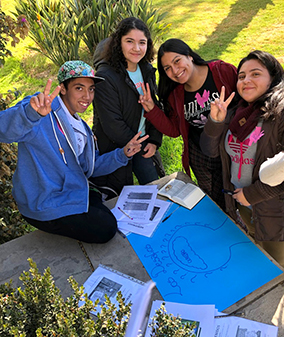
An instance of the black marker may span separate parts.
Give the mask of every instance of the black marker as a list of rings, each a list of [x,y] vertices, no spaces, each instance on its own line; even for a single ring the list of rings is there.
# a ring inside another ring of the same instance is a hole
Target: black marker
[[[235,192],[230,190],[224,189],[222,189],[222,192],[228,194],[228,195],[232,195],[236,193]]]
[[[171,212],[168,216],[163,219],[162,222],[164,222],[169,218],[170,218],[171,215],[182,206],[178,206],[175,210]]]

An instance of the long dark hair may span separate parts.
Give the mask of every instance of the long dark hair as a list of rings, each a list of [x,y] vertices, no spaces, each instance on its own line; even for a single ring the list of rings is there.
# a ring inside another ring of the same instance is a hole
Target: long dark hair
[[[264,112],[263,117],[266,118],[280,114],[284,109],[284,71],[281,65],[275,57],[267,52],[258,50],[256,50],[251,52],[245,57],[241,60],[239,64],[237,69],[238,73],[245,62],[251,60],[256,60],[262,64],[266,68],[269,73],[271,78],[271,82],[270,86],[265,94],[260,97],[254,102],[254,106],[261,109]]]
[[[180,84],[172,80],[168,77],[161,63],[161,59],[163,55],[167,52],[172,52],[183,55],[187,56],[191,56],[193,58],[193,62],[197,65],[202,65],[207,64],[210,62],[205,60],[191,49],[185,42],[179,39],[173,38],[164,42],[160,47],[158,51],[157,62],[158,69],[159,75],[158,92],[159,100],[163,103],[164,107],[166,113],[168,113],[169,108],[167,101],[170,93]]]
[[[136,29],[142,31],[147,39],[147,50],[145,55],[140,62],[152,62],[154,55],[153,42],[151,38],[150,32],[146,24],[141,20],[137,18],[133,17],[128,17],[130,18],[123,19],[118,25],[114,33],[110,37],[107,42],[107,44],[104,49],[104,53],[103,58],[104,59],[119,72],[121,66],[121,62],[127,69],[127,62],[122,51],[121,45],[121,41],[122,37],[126,35],[130,30]]]

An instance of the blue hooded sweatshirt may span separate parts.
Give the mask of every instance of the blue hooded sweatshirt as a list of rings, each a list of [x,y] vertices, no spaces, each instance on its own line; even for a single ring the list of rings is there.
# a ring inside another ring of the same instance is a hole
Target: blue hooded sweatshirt
[[[29,104],[31,96],[27,96],[15,106],[0,112],[0,142],[11,143],[18,142],[18,162],[13,178],[13,196],[17,203],[19,210],[24,216],[41,221],[47,221],[70,215],[83,213],[88,211],[89,201],[89,191],[88,178],[108,174],[123,166],[127,165],[129,158],[124,154],[123,149],[117,149],[111,152],[101,155],[96,151],[92,132],[88,125],[83,121],[87,134],[87,143],[82,154],[78,157],[75,134],[57,97],[53,100],[51,113],[44,117],[40,116]]]

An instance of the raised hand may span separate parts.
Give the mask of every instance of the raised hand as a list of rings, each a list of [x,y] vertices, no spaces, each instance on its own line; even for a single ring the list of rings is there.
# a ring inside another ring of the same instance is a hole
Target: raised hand
[[[227,113],[227,108],[228,106],[231,102],[235,94],[234,92],[228,97],[226,101],[224,101],[225,95],[225,88],[226,87],[222,86],[220,96],[221,97],[214,100],[216,101],[212,102],[211,101],[211,106],[210,117],[214,120],[218,122],[221,122],[225,120]]]
[[[54,98],[59,94],[61,86],[57,86],[51,95],[50,92],[52,81],[53,80],[49,79],[43,92],[44,93],[40,93],[36,96],[33,96],[30,100],[30,104],[34,110],[36,110],[41,116],[45,116],[49,114],[51,110],[51,104]]]
[[[127,157],[131,157],[132,156],[141,150],[141,143],[146,140],[149,136],[150,135],[145,135],[145,136],[139,139],[139,136],[140,138],[142,132],[140,131],[129,141],[123,149],[124,151],[124,153]]]
[[[151,96],[150,88],[148,83],[146,83],[146,89],[144,83],[143,82],[141,88],[142,86],[143,95],[141,95],[140,94],[138,103],[140,103],[143,107],[146,112],[147,112],[153,109],[155,105],[155,104]]]

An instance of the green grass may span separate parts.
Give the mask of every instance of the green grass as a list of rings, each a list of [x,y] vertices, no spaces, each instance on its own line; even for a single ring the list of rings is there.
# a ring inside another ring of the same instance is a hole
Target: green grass
[[[158,9],[169,12],[164,22],[172,25],[162,41],[172,37],[183,39],[195,51],[207,60],[219,58],[237,66],[239,61],[253,49],[260,49],[271,53],[284,65],[284,0],[209,0],[205,1],[197,0],[152,0],[152,4]],[[0,69],[0,78],[1,92],[5,93],[14,86],[22,92],[22,97],[43,89],[48,78],[54,79],[54,87],[56,83],[57,68],[46,58],[28,49],[34,42],[28,38],[12,49],[13,57],[7,59],[4,68]],[[182,169],[181,161],[182,145],[181,137],[174,139],[164,136],[163,144],[160,150],[167,174],[177,171]],[[1,0],[2,8],[7,14],[14,9],[14,0]],[[92,120],[92,109],[89,108],[84,118],[91,124]]]

